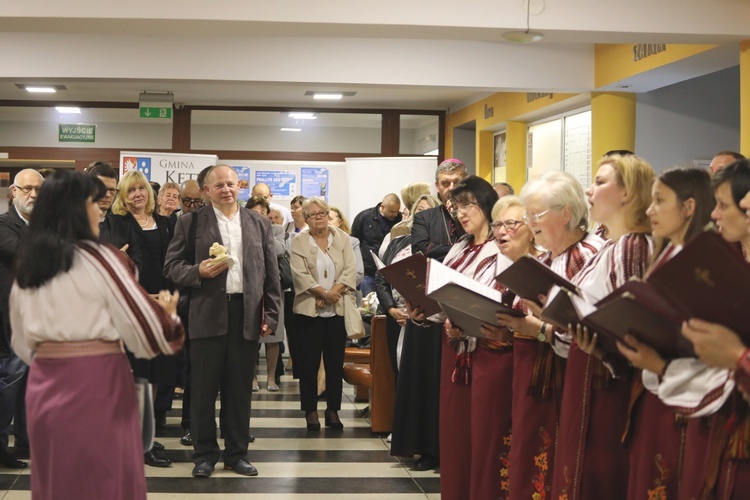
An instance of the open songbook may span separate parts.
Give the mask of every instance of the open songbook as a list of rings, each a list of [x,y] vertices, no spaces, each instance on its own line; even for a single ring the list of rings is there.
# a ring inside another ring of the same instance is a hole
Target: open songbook
[[[378,271],[405,300],[409,303],[412,308],[421,308],[424,312],[426,318],[442,311],[436,300],[425,296],[425,285],[427,269],[427,259],[423,254],[418,253],[387,266],[378,269]]]
[[[548,295],[553,286],[561,287],[577,294],[579,289],[563,277],[559,275],[535,258],[528,256],[523,256],[496,276],[496,280],[523,298],[541,304],[538,298],[539,295]]]
[[[735,331],[746,345],[750,343],[750,267],[739,252],[716,233],[705,232],[695,238],[680,252],[653,272],[645,282],[632,281],[625,284],[600,301],[595,302],[583,295],[577,295],[558,287],[551,291],[541,318],[563,328],[570,324],[581,324],[598,333],[601,348],[617,353],[614,342],[629,333],[655,349],[666,358],[695,356],[691,343],[681,335],[681,323],[693,317],[722,324]]]
[[[437,301],[453,325],[461,329],[464,335],[483,338],[480,328],[483,324],[497,325],[496,311],[519,317],[524,317],[523,311],[512,308],[511,304],[504,303],[503,293],[495,289],[478,282],[450,268],[435,260],[429,259],[427,265],[427,275],[426,292],[428,297]],[[499,255],[498,266],[504,267],[510,265],[511,261]]]

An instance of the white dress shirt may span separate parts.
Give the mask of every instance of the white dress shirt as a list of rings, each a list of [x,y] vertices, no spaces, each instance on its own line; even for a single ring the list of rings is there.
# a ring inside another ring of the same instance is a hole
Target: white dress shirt
[[[213,209],[216,215],[222,241],[227,253],[231,259],[227,262],[229,266],[226,283],[226,294],[243,293],[242,268],[243,270],[242,251],[242,233],[240,211],[241,207],[237,204],[237,210],[229,219],[219,210],[215,206]]]

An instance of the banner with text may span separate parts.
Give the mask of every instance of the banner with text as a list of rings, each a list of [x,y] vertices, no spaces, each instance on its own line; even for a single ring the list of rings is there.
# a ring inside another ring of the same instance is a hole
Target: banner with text
[[[170,153],[160,153],[125,151],[120,152],[120,176],[129,171],[137,170],[144,174],[148,180],[163,184],[167,182],[174,182],[178,184],[190,179],[196,179],[199,172],[206,167],[218,164],[218,157],[214,155],[205,155]]]

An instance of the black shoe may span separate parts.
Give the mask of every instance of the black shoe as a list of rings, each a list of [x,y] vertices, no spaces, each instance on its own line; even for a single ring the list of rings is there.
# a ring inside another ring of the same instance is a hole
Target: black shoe
[[[320,431],[320,423],[318,417],[317,411],[313,411],[305,413],[306,422],[308,431]]]
[[[152,450],[160,451],[164,451],[165,450],[165,446],[159,442],[155,441],[153,443]]]
[[[193,446],[193,440],[189,429],[187,431],[180,440],[180,443],[185,446]]]
[[[25,468],[28,464],[25,462],[19,460],[12,454],[8,450],[0,448],[0,466],[3,467],[13,469],[20,469]]]
[[[211,476],[214,470],[214,465],[207,461],[203,461],[196,463],[192,471],[192,476],[196,478],[207,478]]]
[[[230,465],[225,463],[224,468],[226,470],[233,470],[237,473],[241,475],[248,476],[257,476],[258,472],[256,468],[246,460],[242,459],[235,463]]]
[[[249,443],[254,443],[256,439],[254,435],[249,435]]]
[[[337,430],[343,430],[344,427],[338,416],[337,411],[331,410],[325,410],[325,426],[332,429]]]
[[[30,457],[30,448],[27,446],[21,446],[15,445],[13,453],[17,459],[29,459]]]
[[[153,450],[148,450],[144,455],[144,464],[154,467],[160,467],[164,468],[172,466],[172,462],[168,459],[160,457],[155,454]]]
[[[425,471],[434,469],[439,467],[439,459],[434,456],[426,454],[422,454],[419,459],[412,463],[411,469],[417,471]]]

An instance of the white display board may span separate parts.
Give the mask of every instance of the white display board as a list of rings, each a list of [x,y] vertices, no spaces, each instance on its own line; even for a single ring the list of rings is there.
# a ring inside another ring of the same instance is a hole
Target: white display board
[[[591,164],[592,160],[591,155],[591,111],[585,111],[585,112],[565,117],[564,130],[564,151],[565,159],[564,170],[572,175],[580,182],[584,189],[588,188],[591,183]]]
[[[120,176],[131,170],[140,170],[149,181],[153,181],[163,184],[167,182],[174,182],[180,184],[187,180],[196,178],[199,172],[208,166],[215,165],[219,157],[215,155],[206,155],[171,153],[161,153],[130,151],[120,151]]]
[[[377,205],[388,193],[394,193],[400,196],[401,189],[412,182],[426,182],[432,186],[431,192],[435,195],[435,172],[437,165],[436,157],[377,157],[373,158],[346,158],[346,190],[348,197],[348,209],[347,214],[350,218],[350,222],[360,211]]]

